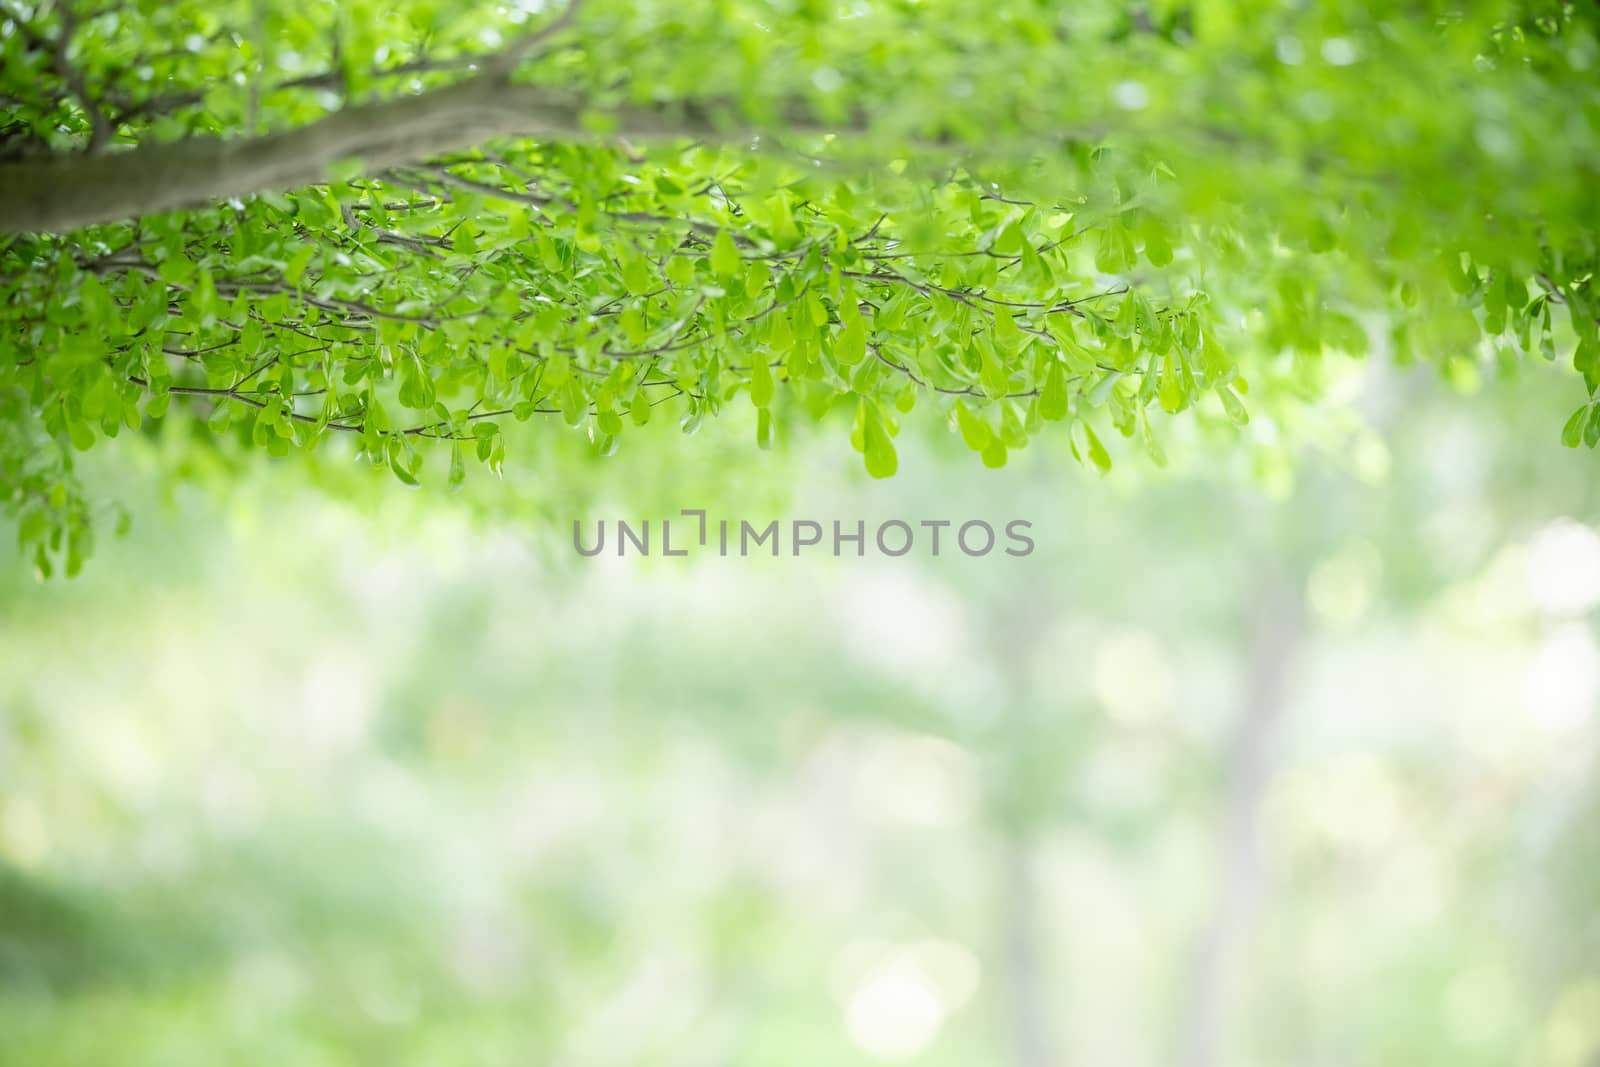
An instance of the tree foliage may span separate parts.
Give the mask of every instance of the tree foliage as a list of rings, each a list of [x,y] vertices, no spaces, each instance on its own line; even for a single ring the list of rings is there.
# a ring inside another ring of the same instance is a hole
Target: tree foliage
[[[1104,471],[1123,439],[1161,464],[1166,417],[1284,432],[1324,393],[1331,362],[1379,349],[1436,364],[1454,381],[1570,353],[1589,395],[1560,432],[1566,445],[1600,442],[1600,359],[1594,290],[1600,41],[1588,6],[1497,2],[1287,5],[1241,0],[1149,3],[921,2],[580,0],[565,8],[426,0],[338,3],[7,0],[0,8],[0,347],[0,485],[39,569],[77,568],[93,533],[71,458],[104,437],[191,417],[278,455],[343,436],[402,481],[460,483],[473,463],[500,470],[514,421],[560,419],[610,454],[637,424],[673,418],[689,433],[729,404],[753,404],[762,447],[794,420],[838,419],[874,477],[897,471],[895,439],[907,422],[943,423],[992,467],[1036,438]]]

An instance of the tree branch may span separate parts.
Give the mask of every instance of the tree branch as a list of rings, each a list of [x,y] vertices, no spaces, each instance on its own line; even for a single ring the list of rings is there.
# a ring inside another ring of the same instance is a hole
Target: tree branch
[[[53,67],[62,81],[77,99],[91,124],[91,137],[86,151],[91,154],[99,152],[111,139],[113,128],[89,90],[82,72],[70,62],[68,53],[78,25],[77,13],[71,4],[63,4],[61,8],[61,29],[51,53]]]
[[[613,134],[599,135],[582,121],[584,107],[539,88],[508,85],[484,74],[449,87],[344,109],[303,127],[247,139],[193,138],[93,156],[59,155],[0,164],[0,233],[60,232],[223,199],[326,182],[331,164],[357,159],[369,173],[510,136],[589,141],[617,135],[636,140],[737,138],[742,131],[722,128],[704,114],[629,107],[612,112]]]
[[[487,73],[494,77],[505,79],[542,43],[568,27],[580,10],[584,0],[568,0],[567,6],[558,17],[540,29],[522,36],[487,61],[485,68]]]

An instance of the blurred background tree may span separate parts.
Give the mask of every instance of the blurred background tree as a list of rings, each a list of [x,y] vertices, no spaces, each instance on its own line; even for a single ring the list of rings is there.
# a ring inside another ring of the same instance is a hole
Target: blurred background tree
[[[340,502],[305,487],[297,470],[250,463],[215,490],[169,483],[157,440],[95,460],[145,520],[77,582],[35,585],[9,574],[0,680],[0,1060],[25,1064],[629,1063],[1113,1063],[1449,1062],[1589,1067],[1600,1048],[1594,863],[1600,580],[1595,491],[1582,456],[1552,464],[1532,428],[1564,381],[1550,373],[1472,401],[1376,376],[1355,401],[1371,419],[1367,482],[1312,456],[1274,496],[1204,472],[1067,477],[1043,454],[998,477],[926,451],[891,483],[866,483],[803,449],[750,466],[733,491],[693,502],[741,516],[1028,517],[1039,546],[1032,557],[577,558],[565,523],[488,521],[413,494]],[[596,511],[653,491],[621,465],[594,461],[588,485]],[[660,463],[684,462],[715,441],[664,435]]]

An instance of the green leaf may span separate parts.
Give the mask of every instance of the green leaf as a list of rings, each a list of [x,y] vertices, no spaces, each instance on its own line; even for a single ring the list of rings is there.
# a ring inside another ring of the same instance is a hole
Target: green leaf
[[[635,426],[643,426],[649,422],[652,410],[651,404],[642,388],[635,395],[630,404],[629,411],[630,419]]]
[[[451,490],[459,489],[465,481],[466,471],[463,449],[460,443],[452,444],[451,453],[451,459],[447,483]]]
[[[997,238],[993,247],[995,252],[1002,255],[1012,256],[1019,255],[1023,249],[1026,242],[1019,222],[1013,221],[1005,227]]]
[[[954,407],[957,418],[958,428],[965,443],[971,450],[980,452],[994,440],[993,432],[989,425],[970,410],[964,401],[958,400]]]
[[[1084,401],[1091,407],[1102,407],[1112,395],[1118,383],[1124,377],[1121,371],[1110,371],[1105,373],[1097,380],[1095,384],[1084,396]]]
[[[835,359],[844,366],[853,366],[861,362],[865,357],[867,349],[867,340],[864,322],[857,309],[841,309],[842,326],[837,335],[833,351]]]
[[[1098,437],[1088,423],[1080,419],[1073,422],[1071,432],[1074,455],[1078,457],[1080,461],[1087,460],[1103,474],[1108,473],[1112,466],[1111,458]]]
[[[1095,259],[1095,268],[1104,274],[1124,274],[1134,266],[1134,247],[1132,238],[1120,220],[1110,220],[1102,227]]]
[[[1172,261],[1173,253],[1164,228],[1154,216],[1147,215],[1141,227],[1145,256],[1152,265],[1158,267],[1165,267]]]
[[[863,423],[863,452],[866,469],[873,478],[883,479],[893,476],[897,470],[897,456],[891,439],[875,404],[863,400],[866,413]]]
[[[629,250],[620,257],[619,264],[624,282],[629,292],[635,295],[641,295],[650,291],[654,286],[655,280],[647,260]]]
[[[1069,397],[1065,374],[1060,364],[1052,360],[1046,373],[1046,379],[1040,395],[1038,410],[1041,417],[1051,421],[1057,421],[1065,417],[1069,410]]]
[[[710,256],[710,265],[714,274],[720,278],[731,279],[739,275],[742,268],[742,260],[735,242],[727,229],[721,229],[713,241]]]
[[[1164,368],[1160,377],[1159,392],[1159,400],[1162,408],[1169,413],[1181,412],[1186,405],[1186,398],[1173,357],[1169,354],[1164,361]]]
[[[1008,354],[1016,352],[1025,338],[1018,327],[1013,314],[1009,310],[1002,309],[995,312],[992,336],[996,347],[1000,352]]]
[[[1154,464],[1160,468],[1165,468],[1167,464],[1167,457],[1164,449],[1155,435],[1143,410],[1141,410],[1139,416],[1141,437],[1147,452]]]
[[[1585,404],[1576,409],[1566,421],[1561,432],[1561,443],[1567,448],[1577,448],[1582,441],[1586,422],[1592,410],[1591,405]]]
[[[392,472],[401,483],[411,488],[419,488],[420,484],[403,453],[399,438],[391,435],[387,440],[387,451],[388,463]]]
[[[571,377],[558,391],[558,401],[564,419],[569,426],[576,427],[581,423],[588,410],[588,399],[585,394],[581,383],[577,377]]]
[[[992,399],[997,399],[1005,395],[1009,389],[1009,378],[1006,371],[992,352],[985,346],[980,346],[980,383],[985,393]]]
[[[771,403],[774,393],[774,379],[764,353],[755,353],[752,358],[750,381],[750,393],[753,404],[759,408],[765,408]]]
[[[1590,395],[1594,396],[1600,389],[1600,341],[1592,336],[1585,336],[1575,347],[1573,361],[1574,367],[1584,378]]]
[[[1228,417],[1235,425],[1242,426],[1249,422],[1249,415],[1243,404],[1228,385],[1218,385],[1216,391]]]
[[[303,276],[317,249],[312,245],[302,245],[289,260],[284,269],[284,279],[292,286],[299,286]]]

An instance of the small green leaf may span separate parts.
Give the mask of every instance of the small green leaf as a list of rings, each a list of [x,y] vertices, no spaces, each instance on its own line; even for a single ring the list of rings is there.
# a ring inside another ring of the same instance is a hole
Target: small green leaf
[[[290,259],[284,268],[284,278],[292,286],[298,286],[316,250],[314,245],[304,245]]]
[[[639,389],[630,404],[629,411],[630,418],[635,426],[642,426],[649,422],[652,409],[643,389]]]
[[[1134,264],[1134,247],[1132,237],[1120,221],[1113,220],[1107,223],[1101,232],[1094,265],[1099,272],[1107,274],[1119,274],[1127,272]]]
[[[1153,266],[1164,267],[1172,261],[1173,254],[1163,226],[1154,216],[1146,216],[1141,229],[1144,242],[1145,256]]]
[[[1164,362],[1164,370],[1160,377],[1159,400],[1162,408],[1169,413],[1178,413],[1187,405],[1180,377],[1170,354]]]
[[[630,250],[618,258],[624,283],[631,294],[640,295],[650,291],[654,283],[654,278],[651,272],[649,262],[642,256],[635,254]]]
[[[1069,408],[1069,397],[1064,370],[1059,363],[1052,361],[1047,372],[1045,382],[1041,392],[1038,408],[1040,417],[1052,421],[1058,421],[1067,415]]]
[[[1244,405],[1230,388],[1226,384],[1218,386],[1216,391],[1229,419],[1236,425],[1243,426],[1249,422],[1249,415]]]
[[[774,393],[774,379],[766,360],[766,354],[757,352],[752,356],[750,383],[750,393],[753,404],[759,408],[765,408],[771,403]]]
[[[1591,411],[1591,405],[1585,404],[1575,410],[1565,423],[1561,432],[1561,443],[1567,448],[1577,448],[1582,441],[1586,422]]]
[[[841,310],[842,327],[838,334],[834,347],[834,355],[840,364],[847,366],[853,366],[859,363],[866,357],[867,341],[864,323],[859,311],[852,308],[847,311]]]
[[[1159,468],[1165,468],[1167,464],[1167,457],[1164,449],[1151,428],[1142,409],[1139,416],[1141,436],[1147,452],[1154,464]]]
[[[68,418],[67,425],[68,436],[73,446],[80,451],[86,451],[94,446],[95,440],[94,432],[87,422],[79,418]]]
[[[465,481],[466,471],[463,450],[460,444],[456,443],[452,446],[451,459],[447,483],[451,490],[458,490]]]
[[[1013,221],[1003,229],[995,241],[993,251],[1001,255],[1012,256],[1020,255],[1026,242],[1019,222]]]
[[[399,437],[389,436],[387,443],[387,450],[388,462],[392,472],[401,483],[411,488],[417,488],[421,485],[403,457]]]
[[[1600,341],[1591,336],[1583,336],[1574,349],[1573,366],[1584,378],[1590,395],[1594,396],[1600,387]]]
[[[713,273],[720,278],[731,279],[738,276],[742,268],[742,261],[737,248],[728,230],[721,229],[713,241],[710,257],[710,263]]]
[[[1024,336],[1018,327],[1015,318],[1011,312],[1003,309],[996,312],[992,332],[995,345],[1001,352],[1014,353],[1023,341]]]
[[[1007,393],[1009,386],[1009,377],[999,361],[987,346],[982,346],[980,358],[980,383],[985,393],[992,399],[1000,398]]]
[[[973,413],[963,401],[957,401],[955,408],[959,430],[964,441],[971,450],[981,452],[995,437],[988,423]]]
[[[874,403],[865,402],[866,407],[863,429],[863,452],[866,468],[870,476],[880,479],[890,477],[897,472],[897,455],[880,413]]]
[[[1111,458],[1098,437],[1088,423],[1078,420],[1073,423],[1071,434],[1074,454],[1081,460],[1087,459],[1103,474],[1108,473],[1112,466]]]

